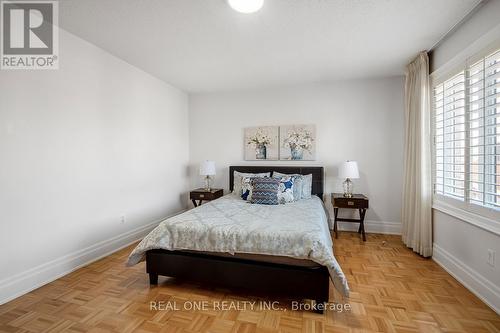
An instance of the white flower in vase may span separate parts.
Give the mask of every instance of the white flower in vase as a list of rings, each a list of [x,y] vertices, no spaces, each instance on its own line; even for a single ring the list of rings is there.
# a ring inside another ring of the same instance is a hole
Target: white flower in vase
[[[267,159],[267,145],[271,144],[271,139],[267,133],[260,129],[256,131],[256,133],[248,138],[248,144],[254,145],[256,153],[256,159]]]
[[[283,142],[283,147],[289,147],[291,154],[291,160],[302,160],[303,156],[304,150],[311,153],[311,149],[313,145],[314,140],[311,133],[307,129],[303,128],[295,129],[288,132],[287,136]]]

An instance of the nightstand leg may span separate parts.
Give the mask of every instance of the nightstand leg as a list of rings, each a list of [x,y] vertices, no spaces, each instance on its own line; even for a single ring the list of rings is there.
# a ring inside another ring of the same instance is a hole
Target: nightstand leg
[[[198,206],[195,199],[192,199],[192,202],[195,208],[196,207]]]
[[[338,231],[337,222],[338,208],[334,208],[334,234],[335,238],[338,238]]]
[[[361,209],[359,210],[360,218],[360,224],[359,231],[357,232],[361,232],[363,241],[366,241],[366,238],[364,225],[364,221],[366,210],[367,209]]]

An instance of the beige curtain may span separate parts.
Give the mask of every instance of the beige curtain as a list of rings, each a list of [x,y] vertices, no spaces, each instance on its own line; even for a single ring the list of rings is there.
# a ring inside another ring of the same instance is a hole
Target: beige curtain
[[[431,153],[431,122],[429,64],[427,53],[422,51],[416,59],[407,66],[405,85],[405,143],[402,221],[403,227],[402,238],[404,243],[414,251],[425,257],[432,256],[432,214],[431,210],[432,200]]]

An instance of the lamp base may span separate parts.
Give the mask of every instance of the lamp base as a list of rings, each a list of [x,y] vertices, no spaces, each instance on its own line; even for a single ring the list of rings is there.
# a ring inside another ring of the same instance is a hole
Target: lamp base
[[[205,191],[209,192],[211,191],[210,184],[210,176],[207,175],[205,178]]]
[[[344,191],[343,196],[347,198],[352,198],[353,196],[353,185],[352,181],[348,178],[346,178],[346,179],[343,183],[343,187]]]

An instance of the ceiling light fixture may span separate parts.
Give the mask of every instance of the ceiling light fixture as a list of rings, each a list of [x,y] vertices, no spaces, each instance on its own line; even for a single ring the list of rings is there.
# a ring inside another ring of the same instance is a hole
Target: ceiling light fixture
[[[247,14],[256,12],[262,8],[264,1],[265,0],[227,0],[227,1],[231,8],[238,12]]]

